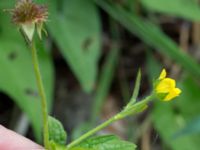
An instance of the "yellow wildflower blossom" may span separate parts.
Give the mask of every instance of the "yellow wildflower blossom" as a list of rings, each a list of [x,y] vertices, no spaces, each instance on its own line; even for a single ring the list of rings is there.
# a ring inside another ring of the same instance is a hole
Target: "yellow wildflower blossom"
[[[166,76],[167,74],[165,69],[163,69],[158,79],[158,82],[155,87],[155,91],[159,98],[160,98],[164,101],[169,101],[178,96],[179,96],[179,95],[181,92],[182,91],[178,88],[176,88],[176,81],[174,79],[170,78],[166,78]],[[164,95],[164,98],[160,96],[158,95]]]
[[[159,77],[159,80],[161,80],[165,78],[167,74],[165,69],[163,69]]]

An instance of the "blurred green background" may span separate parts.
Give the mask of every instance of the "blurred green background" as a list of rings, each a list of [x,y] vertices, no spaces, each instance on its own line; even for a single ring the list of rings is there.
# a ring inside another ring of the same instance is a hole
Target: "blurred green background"
[[[49,106],[50,113],[61,121],[69,133],[70,139],[75,138],[98,123],[119,111],[127,102],[131,95],[138,69],[142,69],[142,83],[139,97],[142,98],[152,90],[152,81],[158,77],[162,68],[166,68],[170,77],[177,79],[178,85],[182,90],[182,94],[173,101],[165,103],[157,101],[149,107],[148,111],[138,116],[119,122],[103,131],[103,133],[114,133],[137,144],[139,150],[199,150],[200,144],[200,33],[200,6],[198,0],[84,0],[35,0],[34,2],[47,5],[49,10],[49,18],[45,25],[49,35],[41,42],[36,35],[39,59]],[[27,46],[18,29],[11,21],[11,15],[3,10],[13,8],[16,0],[0,0],[0,123],[9,128],[37,141],[41,141],[41,116],[40,103],[35,82],[30,53]]]

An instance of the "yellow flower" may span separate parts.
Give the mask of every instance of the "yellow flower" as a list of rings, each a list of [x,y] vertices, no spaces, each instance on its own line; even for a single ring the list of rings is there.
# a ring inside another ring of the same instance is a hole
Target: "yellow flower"
[[[178,88],[176,88],[176,81],[174,79],[170,78],[166,78],[166,76],[167,74],[165,69],[163,69],[159,77],[155,87],[155,91],[158,97],[164,101],[169,101],[178,96],[181,92],[182,91]]]

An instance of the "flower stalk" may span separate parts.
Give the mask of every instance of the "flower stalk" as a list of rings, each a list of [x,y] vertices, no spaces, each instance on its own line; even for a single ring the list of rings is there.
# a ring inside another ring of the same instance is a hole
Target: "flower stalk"
[[[48,11],[46,6],[42,5],[35,4],[32,0],[19,0],[16,4],[14,9],[9,10],[12,15],[12,21],[19,27],[23,34],[30,47],[32,55],[32,61],[35,75],[37,84],[38,91],[41,99],[42,114],[43,126],[43,140],[45,148],[45,149],[49,150],[49,139],[48,120],[48,110],[45,92],[39,67],[37,52],[34,41],[34,35],[36,28],[39,38],[42,39],[42,31],[46,31],[43,27],[43,25],[46,21],[48,17]]]
[[[150,94],[152,95],[148,96],[142,100],[132,105],[129,105],[129,107],[126,107],[120,112],[103,123],[91,130],[81,136],[77,139],[72,142],[68,145],[67,146],[67,150],[69,150],[75,146],[79,144],[83,141],[89,137],[93,135],[99,131],[103,129],[111,124],[116,121],[123,119],[128,116],[132,115],[136,115],[134,114],[141,112],[146,108],[148,103],[152,100],[153,100],[155,96],[153,95],[155,94]]]
[[[136,99],[138,92],[140,80],[140,73],[139,73],[137,81],[136,90],[133,95],[131,99],[132,99],[125,107],[122,111],[117,114],[106,121],[95,128],[89,131],[81,136],[77,139],[72,142],[68,145],[67,146],[67,150],[69,150],[75,146],[76,146],[94,134],[118,120],[123,119],[128,116],[133,115],[134,115],[143,111],[148,107],[148,103],[153,100],[157,98],[163,101],[168,101],[173,99],[178,96],[181,92],[182,91],[178,88],[176,88],[176,83],[174,79],[170,78],[166,78],[166,76],[167,74],[165,69],[163,69],[159,77],[155,82],[153,92],[148,96],[142,100],[138,102],[136,102]]]
[[[34,69],[34,71],[36,79],[38,90],[41,100],[42,111],[43,119],[43,130],[44,128],[43,137],[44,145],[47,150],[49,146],[49,138],[48,121],[48,113],[46,97],[43,84],[41,75],[39,67],[38,59],[37,54],[37,50],[36,50],[34,42],[33,42],[30,44],[32,56],[32,61]]]

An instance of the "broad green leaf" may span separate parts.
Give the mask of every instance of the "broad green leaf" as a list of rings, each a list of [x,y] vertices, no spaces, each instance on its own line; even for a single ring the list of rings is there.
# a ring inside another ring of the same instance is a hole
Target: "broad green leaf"
[[[14,41],[19,40],[20,36],[20,34],[18,30],[18,26],[16,26],[13,22],[12,24],[11,18],[12,18],[9,12],[7,11],[1,11],[0,20],[0,37],[1,37],[12,40],[15,39]],[[0,1],[0,10],[10,9],[14,7],[15,3],[14,1],[16,0],[11,0],[9,1]]]
[[[97,66],[100,53],[100,26],[99,17],[96,6],[92,0],[73,0],[61,1],[57,2],[54,0],[48,0],[50,11],[50,18],[48,24],[48,28],[52,37],[60,49],[64,57],[69,64],[72,70],[80,82],[82,86],[85,91],[89,92],[93,89],[95,82],[97,74]]]
[[[49,140],[52,141],[53,141],[53,143],[61,145],[65,145],[67,140],[67,135],[61,122],[54,118],[50,116],[48,118],[49,134]]]
[[[107,0],[101,1],[103,0],[96,0],[97,3],[114,18],[118,21],[124,26],[131,32],[136,35],[147,44],[151,46],[163,54],[164,54],[174,60],[181,65],[194,76],[199,77],[200,75],[200,66],[196,61],[186,54],[181,50],[180,49],[175,42],[174,42],[160,30],[160,28],[150,22],[139,17],[134,14],[127,11],[120,6],[115,4],[115,3],[108,2]]]
[[[141,0],[141,3],[148,9],[157,12],[165,13],[171,15],[184,18],[193,21],[200,21],[200,8],[196,0]]]
[[[136,145],[132,143],[120,140],[119,138],[113,135],[104,135],[106,136],[101,136],[93,137],[87,140],[82,142],[78,147],[83,148],[88,148],[92,150],[134,150],[136,149]]]
[[[41,113],[41,107],[40,98],[37,91],[36,80],[35,78],[31,60],[31,54],[27,47],[25,46],[24,42],[16,39],[16,43],[13,38],[12,40],[7,40],[2,37],[0,39],[0,69],[1,67],[0,74],[0,91],[1,91],[9,95],[16,103],[28,116],[33,126],[34,132],[38,140],[41,138],[41,131],[42,127],[41,118],[42,114]],[[51,107],[53,91],[53,69],[50,56],[44,50],[40,45],[38,51],[39,56],[40,66],[42,74],[49,107]]]

